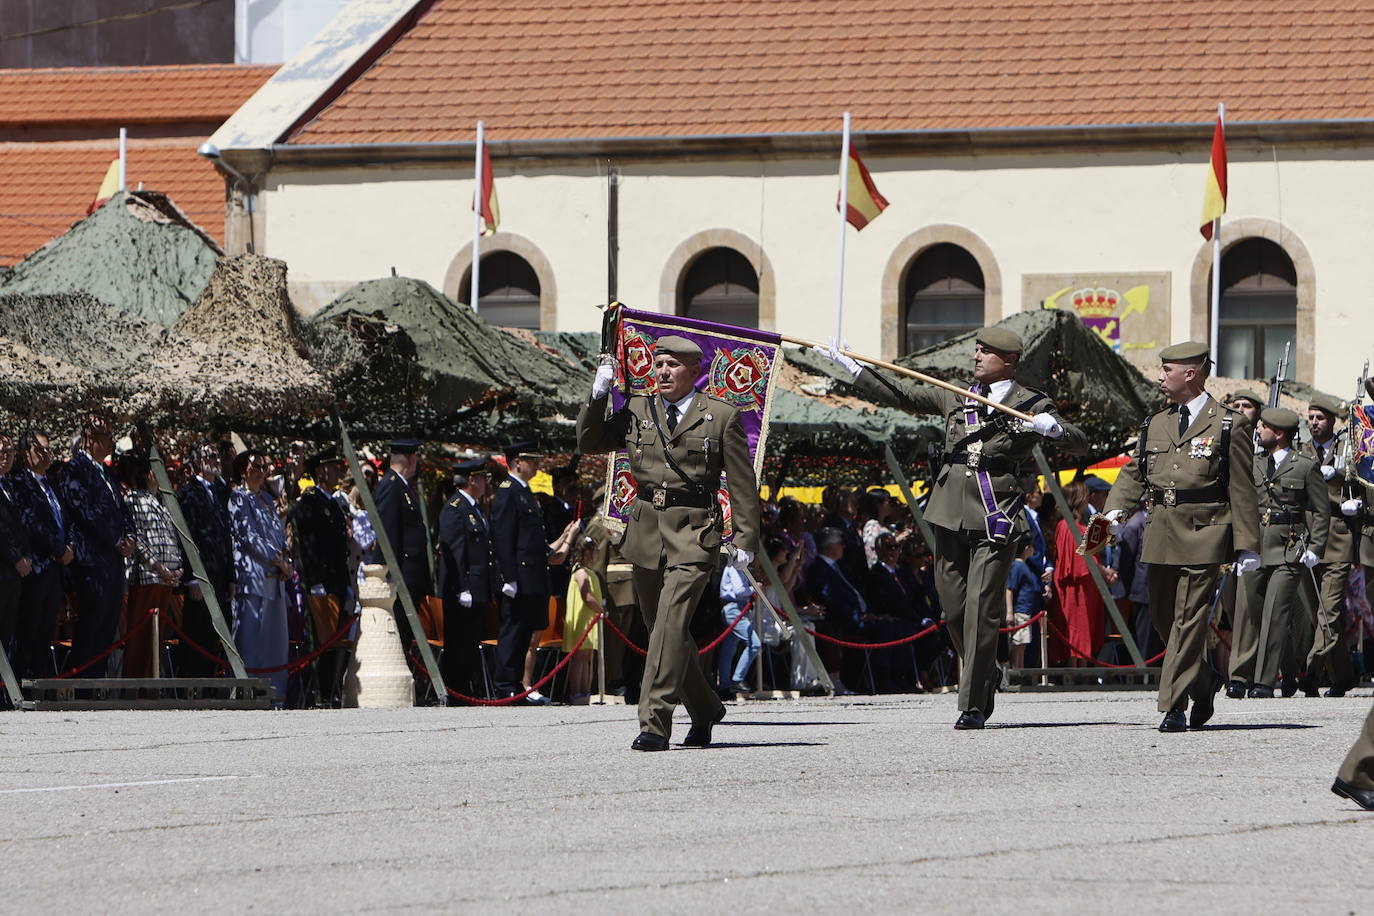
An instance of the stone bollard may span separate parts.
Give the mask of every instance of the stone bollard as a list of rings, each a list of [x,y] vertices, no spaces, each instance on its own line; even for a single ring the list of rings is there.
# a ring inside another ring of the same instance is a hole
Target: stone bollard
[[[358,587],[361,610],[358,640],[345,682],[343,705],[347,707],[376,708],[401,708],[414,706],[414,680],[405,658],[392,610],[396,597],[395,589],[386,581],[387,568],[383,565],[367,565],[361,568],[365,576]]]

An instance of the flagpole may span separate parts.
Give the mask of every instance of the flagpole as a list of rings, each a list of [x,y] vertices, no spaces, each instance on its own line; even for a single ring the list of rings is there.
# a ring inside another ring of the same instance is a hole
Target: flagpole
[[[850,140],[850,113],[846,111],[843,115],[842,141],[839,172],[838,241],[838,259],[833,346],[840,349],[844,344],[842,333],[842,307],[844,287],[844,273],[848,200],[847,195]]]
[[[1221,276],[1221,220],[1219,216],[1214,220],[1212,229],[1213,259],[1211,294],[1211,305],[1209,313],[1209,349],[1213,362],[1213,371],[1219,371],[1218,333],[1219,321],[1219,307]],[[1224,138],[1224,118],[1225,114],[1224,103],[1218,103],[1218,120],[1222,127]]]
[[[119,189],[123,191],[127,190],[127,128],[121,127],[119,130]]]
[[[480,241],[482,229],[483,160],[484,142],[484,122],[480,120],[477,122],[474,164],[473,233],[470,296],[470,306],[474,313],[478,311],[479,275],[480,269]]]

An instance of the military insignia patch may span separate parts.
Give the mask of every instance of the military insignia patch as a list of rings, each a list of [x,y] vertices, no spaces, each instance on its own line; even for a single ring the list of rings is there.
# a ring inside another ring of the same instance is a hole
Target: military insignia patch
[[[1191,446],[1188,455],[1191,458],[1208,458],[1212,456],[1214,448],[1215,437],[1194,437],[1191,441]]]
[[[707,393],[727,402],[742,410],[760,410],[764,404],[771,365],[768,355],[759,347],[741,347],[732,349],[721,348],[716,351],[711,363],[707,378]]]
[[[637,483],[631,472],[628,457],[617,454],[612,472],[612,483],[609,496],[611,513],[617,517],[626,518],[637,495]]]
[[[627,333],[618,342],[621,357],[618,361],[618,365],[623,367],[624,381],[629,393],[642,395],[655,393],[657,389],[657,382],[653,372],[654,348],[654,338],[646,333],[636,329],[626,328]]]

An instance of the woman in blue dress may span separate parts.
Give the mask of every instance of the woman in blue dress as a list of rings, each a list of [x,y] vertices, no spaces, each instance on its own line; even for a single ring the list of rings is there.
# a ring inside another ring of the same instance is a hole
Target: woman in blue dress
[[[264,485],[272,471],[272,461],[265,453],[250,449],[237,456],[234,467],[237,484],[231,493],[229,505],[235,565],[235,593],[232,612],[234,641],[248,669],[284,666],[288,655],[287,590],[292,574],[284,526],[276,510],[275,501]],[[276,707],[280,707],[287,690],[288,675],[284,670],[267,674],[277,693]]]

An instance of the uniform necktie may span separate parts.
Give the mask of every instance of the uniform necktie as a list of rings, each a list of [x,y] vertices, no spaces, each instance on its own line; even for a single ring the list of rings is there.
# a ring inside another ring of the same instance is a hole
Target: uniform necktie
[[[1276,463],[1272,454],[1270,454],[1267,459],[1267,476],[1270,480],[1274,477],[1276,470]]]
[[[1317,443],[1315,446],[1317,453],[1319,465],[1325,465],[1325,454],[1326,450],[1324,446]]]
[[[1179,437],[1183,437],[1190,424],[1189,415],[1189,408],[1185,405],[1180,405],[1179,410],[1179,414],[1178,433]]]
[[[667,405],[667,424],[670,432],[675,431],[678,421],[678,407],[674,404]]]

